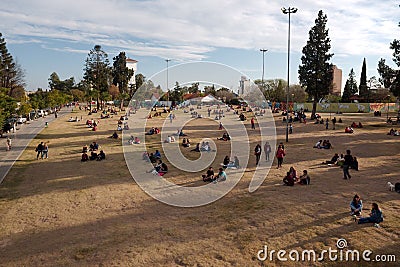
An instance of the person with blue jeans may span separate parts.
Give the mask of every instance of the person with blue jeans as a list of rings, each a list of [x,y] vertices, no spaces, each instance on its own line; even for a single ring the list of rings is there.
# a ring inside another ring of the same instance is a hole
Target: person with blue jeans
[[[353,215],[360,216],[362,211],[362,207],[363,207],[362,201],[359,195],[356,194],[353,198],[353,199],[350,204],[351,211],[351,215]]]
[[[373,223],[378,224],[383,221],[383,216],[382,212],[379,208],[377,203],[372,203],[372,207],[370,215],[370,217],[362,217],[358,219],[358,224],[369,223]]]
[[[353,155],[352,157],[351,152],[350,150],[346,150],[346,155],[344,157],[344,161],[343,168],[344,178],[342,179],[351,179],[351,174],[350,176],[349,169],[350,165],[352,165],[353,159]]]

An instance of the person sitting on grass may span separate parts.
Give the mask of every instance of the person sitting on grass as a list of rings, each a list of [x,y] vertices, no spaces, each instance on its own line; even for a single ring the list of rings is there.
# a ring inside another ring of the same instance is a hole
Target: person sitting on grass
[[[231,140],[231,139],[228,133],[225,132],[221,138],[217,138],[217,140],[221,140],[226,141]]]
[[[310,175],[309,177],[308,172],[307,170],[303,170],[303,174],[299,177],[299,184],[302,185],[309,185],[310,183]]]
[[[227,176],[223,168],[219,168],[219,171],[217,175],[213,177],[215,178],[214,179],[213,182],[215,183],[219,182],[224,181],[227,179]]]
[[[153,126],[149,131],[144,134],[147,135],[151,135],[155,134],[155,129]]]
[[[156,158],[157,159],[161,159],[162,155],[161,157],[161,154],[159,150],[156,150],[154,154],[154,155]]]
[[[354,132],[353,128],[349,127],[346,127],[345,129],[345,133],[353,133]]]
[[[370,223],[374,223],[375,228],[376,227],[379,227],[379,222],[380,224],[383,220],[383,216],[382,212],[379,208],[379,207],[377,203],[372,203],[372,207],[371,212],[369,217],[367,217],[355,218],[355,221],[359,223],[357,224]]]
[[[182,136],[186,136],[188,135],[184,134],[182,129],[180,129],[179,132],[179,134],[177,135]]]
[[[87,153],[88,151],[88,147],[86,144],[84,147],[83,145],[82,152],[83,153]]]
[[[234,161],[230,161],[227,166],[227,168],[237,169],[240,168],[239,161],[238,157],[236,156],[234,156]]]
[[[200,143],[197,143],[196,147],[190,151],[199,152],[200,152]]]
[[[313,147],[313,148],[317,148],[320,149],[322,145],[322,140],[319,140]]]
[[[207,174],[203,174],[202,177],[203,181],[206,182],[212,182],[214,179],[214,171],[212,167],[209,167],[209,168],[206,173]]]
[[[82,156],[81,157],[81,162],[85,162],[89,160],[89,158],[86,152],[83,152]]]
[[[115,130],[114,132],[111,137],[111,138],[115,139],[119,139],[117,138],[119,137],[117,132]]]
[[[283,180],[284,184],[285,185],[289,186],[293,186],[296,181],[297,177],[297,174],[295,169],[293,168],[295,167],[290,167],[289,173],[288,171],[287,174]]]
[[[162,162],[159,171],[158,169],[158,173],[161,177],[162,176],[168,172],[168,167],[166,163]]]
[[[97,151],[99,148],[99,146],[97,142],[93,142],[90,146],[90,151]]]
[[[354,199],[350,202],[351,214],[352,215],[361,216],[362,208],[363,206],[362,201],[359,195],[357,194],[352,198]]]
[[[350,166],[350,168],[356,170],[356,171],[360,170],[358,168],[358,162],[357,157],[353,157],[353,160]]]
[[[142,159],[146,161],[146,162],[150,162],[150,158],[148,152],[144,152],[142,155]]]
[[[96,160],[98,156],[98,154],[96,152],[92,151],[91,154],[92,155],[88,158],[91,160]]]
[[[222,164],[223,168],[227,168],[228,165],[230,161],[230,159],[228,155],[226,156],[225,157]]]
[[[118,125],[117,127],[117,131],[122,131],[122,129],[121,125]]]
[[[339,157],[338,153],[335,153],[333,157],[330,159],[332,160],[328,160],[324,162],[321,163],[323,164],[336,164],[336,163],[339,158]]]
[[[190,141],[188,137],[187,139],[185,138],[184,137],[182,143],[183,147],[190,147]]]
[[[204,142],[204,140],[201,145],[200,151],[210,152],[211,150],[211,148],[208,141]]]
[[[326,140],[326,141],[322,148],[326,149],[330,149],[333,148],[329,140]]]
[[[100,161],[105,159],[106,157],[106,156],[103,150],[100,150],[100,153],[98,155],[97,160]]]

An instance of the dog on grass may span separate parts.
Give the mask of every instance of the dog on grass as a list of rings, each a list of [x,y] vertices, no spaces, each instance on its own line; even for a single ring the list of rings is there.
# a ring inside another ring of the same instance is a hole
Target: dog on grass
[[[390,182],[388,182],[387,185],[389,189],[389,191],[395,191],[395,185]]]

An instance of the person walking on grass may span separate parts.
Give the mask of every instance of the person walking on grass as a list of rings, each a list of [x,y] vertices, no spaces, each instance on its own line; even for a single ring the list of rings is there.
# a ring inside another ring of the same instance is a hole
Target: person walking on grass
[[[342,179],[351,179],[351,176],[349,172],[349,169],[353,162],[353,157],[350,150],[346,150],[346,155],[344,157],[344,161],[343,168],[344,178]]]
[[[285,155],[285,152],[281,145],[279,145],[277,150],[276,155],[278,163],[277,169],[282,167],[283,159]]]
[[[37,159],[39,159],[39,155],[42,159],[43,146],[43,142],[42,142],[36,147],[35,151],[37,152]]]
[[[254,153],[256,157],[256,165],[258,165],[260,160],[262,150],[260,144],[257,144],[255,148],[255,152]]]
[[[251,129],[255,129],[255,122],[253,117],[251,120]]]
[[[44,143],[42,152],[41,159],[46,158],[44,159],[48,159],[48,143]]]
[[[264,146],[264,150],[266,158],[266,161],[269,161],[270,159],[271,147],[269,143],[270,142],[266,142]]]

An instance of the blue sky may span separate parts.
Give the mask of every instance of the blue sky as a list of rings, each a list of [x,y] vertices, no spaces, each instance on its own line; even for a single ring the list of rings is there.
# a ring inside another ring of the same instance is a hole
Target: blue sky
[[[400,17],[398,1],[390,0],[352,0],[318,1],[314,0],[274,1],[204,0],[200,1],[156,0],[83,0],[79,1],[51,0],[3,0],[0,9],[0,30],[6,39],[8,49],[26,72],[27,89],[47,88],[49,75],[53,72],[57,72],[62,80],[74,76],[77,83],[82,78],[85,58],[94,45],[99,44],[108,53],[110,60],[121,51],[125,51],[129,57],[138,60],[138,71],[149,77],[166,68],[165,58],[172,59],[170,65],[196,61],[212,61],[228,65],[244,73],[252,79],[261,78],[262,68],[262,54],[258,49],[263,48],[270,50],[265,54],[265,79],[274,78],[287,78],[287,36],[288,16],[281,13],[281,7],[296,6],[299,12],[292,15],[291,34],[291,52],[290,83],[298,83],[297,69],[300,63],[301,51],[308,39],[308,32],[313,25],[319,10],[323,10],[328,17],[329,35],[331,39],[333,57],[332,62],[343,70],[343,86],[350,69],[354,68],[358,81],[363,58],[367,58],[367,73],[369,77],[377,74],[376,70],[379,59],[384,58],[392,65],[392,52],[389,48],[389,43],[396,38],[400,38],[398,23]]]

